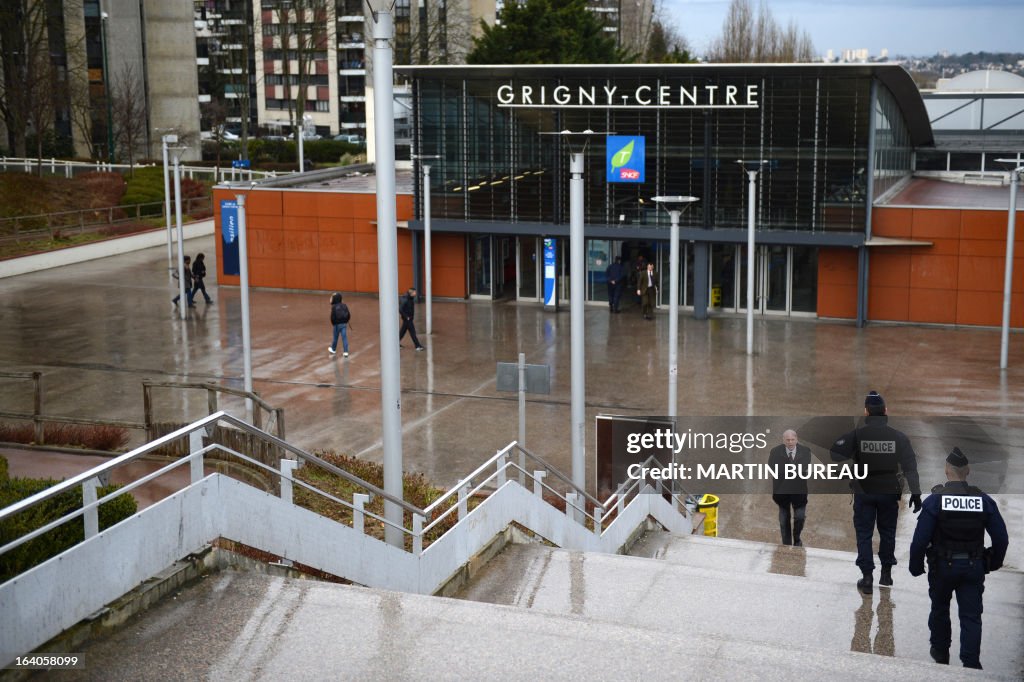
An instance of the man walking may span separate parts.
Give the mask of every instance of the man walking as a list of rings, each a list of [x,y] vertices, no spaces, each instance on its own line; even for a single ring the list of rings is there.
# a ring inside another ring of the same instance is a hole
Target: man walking
[[[342,294],[335,292],[330,299],[331,307],[330,319],[333,330],[333,339],[328,349],[330,355],[335,356],[339,337],[340,335],[343,345],[343,357],[349,357],[349,348],[347,332],[347,327],[350,321],[351,315],[348,306],[344,303]]]
[[[608,291],[609,307],[611,313],[619,313],[620,300],[624,285],[624,280],[626,273],[625,267],[623,266],[621,257],[616,257],[613,262],[606,270],[606,275]]]
[[[916,577],[925,573],[924,558],[928,557],[928,580],[931,609],[928,621],[930,632],[930,655],[937,663],[948,664],[951,639],[950,603],[952,595],[956,593],[960,622],[960,658],[964,667],[981,669],[980,658],[984,582],[986,574],[1001,567],[1008,547],[1007,529],[996,504],[990,497],[965,481],[969,473],[968,458],[955,446],[945,460],[946,484],[933,487],[932,493],[924,502],[911,545],[909,572]],[[983,546],[986,531],[992,540],[992,546],[987,549]]]
[[[801,534],[805,523],[808,492],[806,479],[783,476],[787,464],[802,466],[811,465],[812,453],[808,447],[799,443],[797,434],[793,429],[784,431],[782,444],[773,448],[769,454],[769,465],[775,467],[781,474],[773,483],[773,501],[779,506],[779,520],[782,544],[802,547]]]
[[[419,343],[414,324],[415,306],[415,301],[417,294],[416,288],[409,288],[406,294],[402,297],[399,310],[402,321],[399,338],[400,342],[408,330],[416,351],[423,351],[424,347]]]
[[[191,257],[186,255],[183,258],[184,265],[180,274],[176,272],[172,274],[175,279],[179,279],[183,278],[184,284],[184,292],[186,296],[188,307],[194,307],[194,297],[193,282],[191,266]],[[173,306],[177,307],[180,299],[180,293],[172,299]]]
[[[902,493],[900,478],[901,470],[911,489],[910,505],[916,514],[922,509],[921,494],[915,453],[906,435],[888,425],[887,409],[883,398],[874,390],[865,397],[864,409],[865,417],[863,425],[837,439],[830,448],[833,461],[852,459],[855,464],[867,467],[867,478],[854,482],[854,513],[853,520],[857,541],[857,566],[861,569],[862,577],[857,583],[858,590],[867,595],[872,593],[874,563],[872,552],[872,540],[876,524],[879,532],[879,558],[881,565],[880,586],[889,586],[893,584],[891,569],[896,564],[895,541],[899,504]]]
[[[641,299],[642,313],[645,320],[653,319],[652,314],[656,302],[657,294],[657,276],[655,272],[653,263],[647,263],[646,269],[638,274],[637,290],[637,294]]]

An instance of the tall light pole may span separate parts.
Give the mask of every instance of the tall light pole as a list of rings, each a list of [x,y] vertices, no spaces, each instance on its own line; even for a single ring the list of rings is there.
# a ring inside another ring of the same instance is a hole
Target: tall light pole
[[[107,24],[109,16],[107,12],[101,12],[101,36],[102,50],[104,91],[106,103],[107,125],[107,140],[108,164],[112,164],[114,160],[113,125],[112,114],[112,106],[110,86],[110,80],[107,49]]]
[[[1010,171],[1010,193],[1008,213],[1006,259],[1004,273],[1004,289],[1002,319],[1000,357],[1000,369],[1006,369],[1008,365],[1009,332],[1011,313],[1014,242],[1015,238],[1015,221],[1017,192],[1021,174],[1024,170],[1024,166],[1016,159],[996,159],[998,163],[1010,164],[1014,166]]]
[[[186,311],[189,301],[185,287],[185,272],[181,208],[180,165],[180,157],[187,147],[182,146],[169,149],[173,155],[174,173],[174,183],[176,226],[178,250],[179,296],[179,313],[182,320],[186,319]]]
[[[426,334],[431,336],[432,330],[432,259],[431,236],[431,226],[430,163],[420,164],[423,169],[423,190],[424,248],[426,320]],[[427,161],[441,158],[437,155],[412,155],[413,160]]]
[[[748,229],[747,252],[747,305],[746,352],[748,356],[753,354],[753,325],[755,258],[755,218],[756,180],[758,172],[763,165],[767,164],[768,160],[737,160],[736,162],[742,166],[748,177]]]
[[[397,238],[393,102],[393,56],[390,42],[394,34],[393,16],[387,0],[375,0],[380,9],[372,10],[373,65],[376,172],[378,268],[381,370],[382,436],[385,492],[399,499],[403,497],[403,477],[399,346],[398,331]],[[390,523],[385,525],[385,540],[393,546],[404,547],[402,506],[385,499],[385,517]]]
[[[586,429],[585,412],[585,360],[584,327],[585,284],[584,205],[584,153],[574,151],[570,156],[570,309],[571,335],[571,367],[572,469],[572,481],[578,489],[585,489],[585,433]]]
[[[239,263],[243,353],[243,374],[244,390],[250,395],[253,391],[251,348],[250,315],[248,264],[246,214],[246,200],[247,194],[239,193],[236,197],[238,215]],[[251,399],[247,397],[246,402],[248,421],[252,421],[253,404]]]
[[[167,237],[167,243],[168,265],[169,272],[173,272],[174,268],[173,261],[171,221],[171,201],[168,158],[168,144],[177,144],[178,140],[178,136],[174,134],[162,135],[161,141],[162,145],[163,171],[165,199],[165,210]]]
[[[677,416],[678,351],[678,333],[679,251],[679,220],[683,209],[690,204],[699,200],[696,196],[657,196],[652,200],[665,206],[669,212],[671,221],[670,242],[670,259],[669,336],[669,360],[668,405],[667,416],[673,418]]]

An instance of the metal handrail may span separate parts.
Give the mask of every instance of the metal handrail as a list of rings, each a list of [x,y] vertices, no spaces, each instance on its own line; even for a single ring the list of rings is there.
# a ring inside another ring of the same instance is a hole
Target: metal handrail
[[[262,438],[268,442],[296,455],[300,459],[310,462],[400,506],[407,511],[427,517],[425,511],[326,461],[257,428],[223,411],[218,411],[100,465],[86,472],[81,473],[5,508],[0,510],[0,521],[75,487],[94,477],[100,476],[124,464],[163,447],[201,428],[212,427],[219,422],[225,422],[243,431]]]

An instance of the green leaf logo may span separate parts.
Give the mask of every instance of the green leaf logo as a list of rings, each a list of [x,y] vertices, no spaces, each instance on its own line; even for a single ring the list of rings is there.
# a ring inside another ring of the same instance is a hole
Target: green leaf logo
[[[613,155],[611,162],[612,167],[612,171],[618,168],[625,166],[631,158],[634,146],[634,140],[630,140],[630,142]]]

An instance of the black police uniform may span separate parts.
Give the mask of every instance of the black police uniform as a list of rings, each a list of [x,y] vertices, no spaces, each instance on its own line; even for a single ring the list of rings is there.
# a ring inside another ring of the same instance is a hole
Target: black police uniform
[[[857,539],[857,565],[866,575],[873,572],[872,539],[875,525],[879,532],[879,559],[883,568],[896,565],[895,541],[900,495],[899,474],[901,470],[913,495],[920,495],[920,485],[917,470],[916,455],[907,436],[888,424],[888,417],[884,416],[866,416],[862,426],[836,440],[831,447],[832,460],[852,459],[855,464],[867,465],[867,479],[854,481],[854,512],[853,521]]]
[[[950,604],[952,593],[956,593],[960,619],[960,659],[965,667],[981,668],[980,661],[982,598],[986,574],[1001,567],[1008,545],[1007,529],[995,502],[978,488],[969,485],[962,480],[935,487],[924,503],[910,550],[910,574],[918,576],[924,573],[924,559],[928,556],[928,575],[931,609],[928,622],[933,659],[946,663],[951,642]],[[992,541],[991,550],[984,549],[984,537],[986,530]]]

